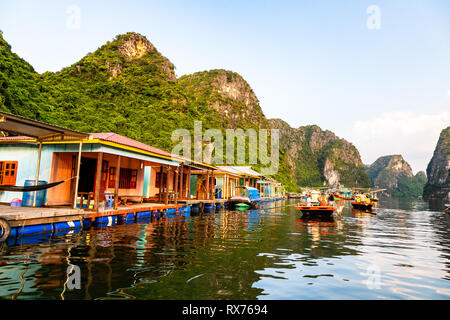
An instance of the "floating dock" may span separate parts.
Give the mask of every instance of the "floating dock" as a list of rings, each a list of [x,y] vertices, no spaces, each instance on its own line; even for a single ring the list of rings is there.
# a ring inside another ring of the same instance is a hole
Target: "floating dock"
[[[121,223],[131,223],[146,219],[154,218],[182,213],[187,215],[191,212],[213,212],[224,208],[227,204],[227,200],[223,199],[215,199],[213,200],[183,200],[176,204],[142,203],[124,206],[121,206],[115,209],[107,207],[103,208],[97,211],[59,207],[28,207],[0,205],[0,218],[8,223],[7,229],[3,228],[0,229],[0,237],[2,241],[10,241],[23,236],[34,235],[46,233],[58,233],[65,230],[70,230],[93,226],[98,227],[105,227],[115,225]],[[267,198],[260,201],[263,202],[269,202],[281,200],[285,198]],[[5,239],[6,232],[8,235]]]

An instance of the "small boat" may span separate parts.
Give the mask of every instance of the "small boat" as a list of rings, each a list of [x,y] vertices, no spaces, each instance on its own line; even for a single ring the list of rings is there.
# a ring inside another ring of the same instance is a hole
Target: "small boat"
[[[372,202],[368,203],[362,202],[351,202],[352,205],[354,209],[363,210],[372,210],[372,206],[375,204]]]
[[[234,208],[242,210],[245,210],[251,208],[257,208],[261,202],[261,198],[259,192],[259,190],[255,188],[246,186],[238,187],[238,188],[242,188],[242,191],[240,195],[234,196],[229,199],[228,202]]]
[[[234,206],[236,210],[247,210],[251,208],[251,205],[246,203],[235,203]]]
[[[301,195],[297,193],[288,193],[287,195],[288,199],[296,199],[301,197]]]
[[[329,216],[333,214],[335,212],[336,208],[333,206],[304,206],[300,205],[302,206],[296,206],[296,210],[300,210],[303,214],[308,215],[318,215]]]

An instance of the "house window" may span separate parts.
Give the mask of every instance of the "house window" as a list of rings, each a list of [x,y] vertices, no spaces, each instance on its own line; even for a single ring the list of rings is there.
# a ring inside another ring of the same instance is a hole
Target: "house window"
[[[135,189],[137,186],[137,169],[120,168],[119,181],[119,188],[122,189]],[[109,167],[109,175],[108,188],[114,188],[115,186],[116,174],[116,168],[114,167]]]
[[[108,188],[113,188],[115,187],[116,173],[116,168],[114,167],[110,167],[109,170],[109,179]]]
[[[119,182],[119,188],[124,189],[135,189],[137,185],[137,169],[122,168],[120,169]]]
[[[18,162],[16,161],[0,161],[0,185],[16,185],[17,169]]]

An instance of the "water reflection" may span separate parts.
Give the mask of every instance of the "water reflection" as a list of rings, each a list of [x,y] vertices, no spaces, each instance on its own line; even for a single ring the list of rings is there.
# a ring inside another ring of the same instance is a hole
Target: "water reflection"
[[[373,214],[352,210],[348,200],[341,202],[345,207],[341,215],[325,219],[305,218],[294,209],[295,202],[269,203],[259,210],[239,211],[222,210],[215,213],[201,213],[186,217],[179,215],[157,219],[152,218],[136,223],[74,231],[60,236],[43,235],[23,238],[15,245],[0,247],[0,297],[7,299],[270,299],[310,299],[449,298],[450,264],[450,235],[448,217],[440,212],[430,211],[426,202],[387,199],[381,202]],[[70,290],[67,286],[67,266],[79,266],[81,273],[81,290]],[[371,289],[367,287],[368,271],[375,265],[380,271],[380,289]]]

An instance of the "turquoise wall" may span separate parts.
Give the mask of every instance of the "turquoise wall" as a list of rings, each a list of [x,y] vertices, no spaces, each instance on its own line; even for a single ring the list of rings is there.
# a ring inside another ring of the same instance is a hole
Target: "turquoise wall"
[[[25,180],[35,180],[38,154],[38,145],[29,145],[21,143],[22,144],[0,144],[0,161],[18,161],[16,185],[21,186],[25,185]],[[53,152],[78,152],[79,148],[79,144],[73,143],[67,144],[43,144],[42,146],[39,179],[45,181],[49,182],[51,171]],[[82,152],[102,152],[119,155],[131,158],[178,166],[179,163],[146,155],[135,153],[131,151],[116,148],[95,143],[91,143],[82,145]],[[10,202],[15,198],[22,199],[23,193],[19,192],[0,192],[0,202]],[[150,174],[150,167],[146,167],[144,175],[144,195],[148,194],[148,189]]]
[[[25,184],[25,180],[35,180],[38,154],[38,145],[16,144],[0,144],[0,161],[18,161],[16,184],[18,186],[22,186]],[[78,152],[79,144],[58,144],[50,145],[42,144],[39,180],[50,181],[53,152]],[[23,193],[21,192],[0,192],[0,202],[5,202],[9,203],[14,198],[22,199]],[[99,149],[99,144],[84,144],[82,151],[85,152],[93,152]]]

